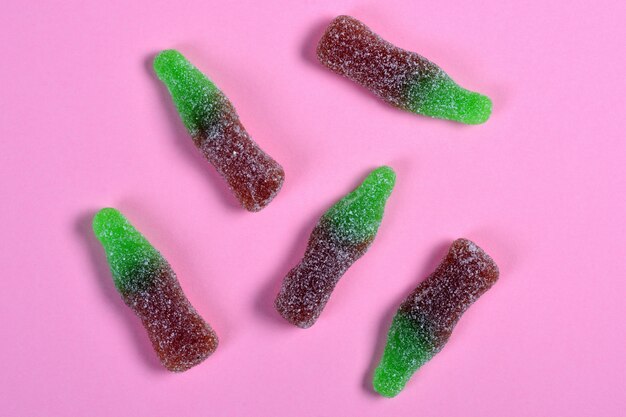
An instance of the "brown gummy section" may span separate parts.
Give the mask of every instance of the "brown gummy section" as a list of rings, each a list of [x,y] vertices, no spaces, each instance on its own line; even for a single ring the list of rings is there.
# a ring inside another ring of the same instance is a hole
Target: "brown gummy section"
[[[401,49],[386,41],[372,31],[360,21],[349,16],[339,16],[332,21],[327,28],[317,47],[317,55],[320,62],[333,71],[354,81],[368,89],[384,100],[397,107],[406,108],[408,91],[411,84],[425,77],[432,77],[441,72],[440,68],[419,54]]]
[[[346,270],[367,251],[372,242],[373,238],[363,242],[351,243],[337,239],[332,232],[332,228],[323,218],[315,227],[309,239],[303,260],[287,274],[275,302],[276,309],[287,321],[301,328],[307,328],[313,325],[320,315],[337,283]]]
[[[496,282],[499,276],[498,266],[480,247],[465,238],[454,241],[445,257],[433,273],[414,290],[403,302],[398,312],[402,313],[416,325],[420,332],[436,351],[440,350],[448,340],[454,327],[465,311],[472,304]]]
[[[276,195],[284,182],[284,170],[279,164],[261,149],[250,137],[241,123],[233,105],[223,94],[219,93],[220,104],[219,109],[220,113],[213,124],[207,128],[194,138],[194,142],[208,160],[226,180],[232,191],[243,207],[250,211],[258,211],[265,207]]]
[[[190,304],[183,292],[173,271],[169,265],[165,264],[158,270],[150,287],[145,290],[133,293],[124,294],[123,298],[125,302],[141,319],[159,359],[168,370],[175,372],[182,372],[200,363],[216,350],[218,343],[218,339],[215,333]]]

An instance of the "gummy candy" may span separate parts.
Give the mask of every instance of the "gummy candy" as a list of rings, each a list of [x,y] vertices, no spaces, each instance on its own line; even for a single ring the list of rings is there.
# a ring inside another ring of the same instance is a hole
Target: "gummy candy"
[[[488,97],[464,89],[457,84],[439,67],[416,53],[401,49],[384,40],[355,18],[348,16],[338,16],[328,26],[317,47],[317,56],[321,63],[333,71],[360,84],[393,106],[412,112],[436,118],[449,119],[468,124],[476,124],[486,122],[491,112],[492,103]]]
[[[93,231],[104,247],[116,288],[125,302],[142,321],[160,361],[169,371],[182,372],[200,363],[216,350],[218,343],[218,339],[215,333],[190,304],[180,286],[175,273],[164,258],[128,221],[118,210],[111,208],[104,208],[97,213],[93,220]]]
[[[384,166],[372,171],[360,186],[339,201],[323,214],[312,232],[302,261],[287,274],[275,302],[276,309],[287,321],[301,328],[307,328],[313,325],[321,313],[338,281],[348,268],[367,251],[374,239],[383,216],[386,201],[392,191],[395,181],[395,173],[391,168]]]
[[[203,74],[176,50],[166,50],[158,54],[154,60],[153,67],[158,77],[167,87],[185,126],[192,137],[195,144],[207,159],[226,180],[232,191],[243,207],[252,212],[261,210],[273,199],[280,189],[284,180],[284,169],[259,147],[250,137],[241,123],[234,107],[225,95]]]
[[[497,281],[499,272],[496,264],[482,249],[468,239],[459,239],[453,242],[447,254],[435,271],[412,292],[402,303],[393,319],[382,359],[374,373],[373,384],[376,391],[386,397],[396,396],[403,388],[415,371],[441,350],[447,342],[455,325],[466,310],[473,303]]]

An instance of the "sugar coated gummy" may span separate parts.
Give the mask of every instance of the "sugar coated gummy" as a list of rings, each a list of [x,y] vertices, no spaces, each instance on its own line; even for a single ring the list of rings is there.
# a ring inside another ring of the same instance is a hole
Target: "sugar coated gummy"
[[[280,189],[284,180],[284,170],[278,163],[262,150],[250,137],[241,123],[234,107],[225,95],[203,74],[188,61],[182,54],[174,50],[166,50],[156,55],[153,66],[158,78],[166,85],[185,126],[192,137],[195,144],[207,159],[226,180],[232,191],[243,207],[250,211],[259,211],[273,199]]]
[[[390,167],[380,167],[371,172],[359,187],[339,201],[323,214],[312,232],[302,261],[287,274],[275,302],[276,309],[287,321],[301,328],[307,328],[315,323],[327,302],[336,284],[348,268],[367,251],[374,239],[383,216],[385,205],[395,183],[395,173]]]
[[[489,117],[492,105],[491,100],[486,96],[464,89],[458,85],[438,66],[416,53],[401,49],[384,40],[355,18],[348,16],[339,16],[330,23],[318,45],[317,54],[319,61],[331,70],[352,80],[368,89],[385,101],[404,110],[436,118],[449,119],[468,124],[477,124],[485,122]]]
[[[104,247],[116,288],[125,302],[141,320],[148,334],[154,348],[162,364],[171,371],[182,372],[198,364],[214,352],[218,344],[218,339],[215,333],[190,304],[180,286],[175,273],[164,258],[128,221],[118,210],[106,208],[99,211],[93,219],[93,229],[96,236]]]
[[[496,264],[482,249],[468,239],[459,239],[454,241],[445,257],[433,273],[414,290],[402,303],[393,319],[382,359],[374,373],[373,384],[376,391],[386,397],[396,396],[403,388],[415,371],[442,349],[447,342],[455,325],[466,310],[473,303],[497,281],[499,272]]]

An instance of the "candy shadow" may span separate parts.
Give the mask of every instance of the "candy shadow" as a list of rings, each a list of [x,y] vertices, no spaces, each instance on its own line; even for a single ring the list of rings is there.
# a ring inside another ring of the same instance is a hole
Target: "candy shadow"
[[[372,383],[374,372],[383,354],[387,339],[387,334],[394,316],[398,308],[407,295],[415,289],[418,284],[414,283],[403,291],[401,295],[384,313],[378,328],[377,335],[369,366],[364,375],[362,383],[363,388],[367,393],[379,398],[384,398],[373,389]],[[451,244],[450,240],[437,244],[426,261],[424,267],[419,275],[421,282],[432,273],[444,257]]]
[[[92,229],[92,220],[97,210],[82,213],[75,222],[75,230],[80,239],[83,239],[102,293],[109,303],[113,305],[114,310],[118,313],[120,321],[123,321],[130,336],[134,340],[134,344],[137,348],[137,355],[145,362],[149,369],[155,372],[166,374],[167,372],[158,359],[155,353],[151,343],[141,322],[131,311],[129,307],[124,303],[121,297],[115,288],[110,270],[102,247],[95,236]]]
[[[296,328],[280,315],[274,306],[274,302],[282,284],[284,278],[290,270],[296,266],[303,258],[308,242],[309,237],[318,220],[322,213],[321,213],[310,221],[295,234],[294,242],[291,246],[293,248],[268,279],[265,280],[266,283],[261,290],[255,304],[255,309],[264,316],[269,318],[273,322],[279,325],[291,328]]]
[[[303,59],[309,63],[325,69],[318,60],[316,50],[319,42],[327,27],[334,18],[335,17],[329,17],[318,20],[313,26],[307,34],[304,39],[301,50],[301,55]]]
[[[243,209],[228,186],[225,179],[220,175],[210,162],[206,160],[200,151],[195,145],[189,134],[185,128],[175,107],[171,97],[167,89],[155,74],[153,67],[153,61],[157,53],[152,53],[144,61],[144,65],[146,70],[154,81],[158,91],[159,101],[163,103],[163,107],[165,115],[171,127],[171,134],[174,139],[174,143],[182,155],[183,153],[193,166],[206,177],[211,184],[211,188],[219,190],[218,194],[227,208],[239,211]]]

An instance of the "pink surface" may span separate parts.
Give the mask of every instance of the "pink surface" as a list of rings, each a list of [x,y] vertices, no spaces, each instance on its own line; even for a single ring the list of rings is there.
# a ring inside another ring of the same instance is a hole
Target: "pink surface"
[[[251,1],[243,3],[193,0],[184,7],[168,1],[42,2],[39,6],[14,0],[2,3],[1,10],[0,181],[4,203],[0,206],[2,250],[0,415],[7,416],[416,416],[624,416],[625,400],[626,189],[624,5],[622,1],[480,2],[480,7],[464,2]],[[215,355],[185,374],[170,374],[159,366],[140,323],[115,292],[102,250],[90,230],[91,216],[102,206],[119,207],[171,262],[190,300],[217,331],[222,341]],[[346,13],[361,19],[388,40],[429,57],[463,85],[491,96],[495,113],[484,126],[467,126],[411,115],[386,106],[358,87],[315,62],[313,51],[322,28],[333,16]],[[401,395],[389,401],[372,393],[370,381],[392,314],[401,299],[432,270],[451,241],[458,237],[472,238],[500,264],[501,280],[462,318],[448,346],[416,375]],[[156,51],[174,47],[185,54],[231,98],[251,136],[284,166],[288,178],[282,191],[266,209],[255,215],[240,209],[220,178],[196,151],[149,65]],[[389,163],[399,176],[380,231],[371,251],[344,276],[319,322],[307,331],[288,326],[273,310],[272,302],[283,276],[300,259],[313,224],[326,208],[362,180],[369,168]]]

